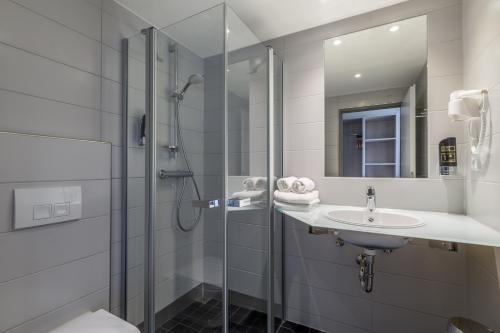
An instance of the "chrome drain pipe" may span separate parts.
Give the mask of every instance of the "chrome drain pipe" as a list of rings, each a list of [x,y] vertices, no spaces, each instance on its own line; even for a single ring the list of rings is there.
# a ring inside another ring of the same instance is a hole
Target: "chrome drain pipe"
[[[364,249],[364,252],[358,256],[356,261],[360,267],[359,274],[359,278],[362,290],[368,293],[372,292],[373,288],[374,272],[374,266],[376,251],[368,249]]]

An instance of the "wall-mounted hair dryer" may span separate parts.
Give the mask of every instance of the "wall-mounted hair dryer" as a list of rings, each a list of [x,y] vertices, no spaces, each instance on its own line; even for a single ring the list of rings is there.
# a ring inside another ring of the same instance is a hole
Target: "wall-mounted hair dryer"
[[[479,156],[482,151],[487,129],[487,119],[486,115],[488,110],[487,107],[487,90],[459,90],[452,93],[451,92],[448,110],[449,117],[454,121],[468,121],[468,134],[471,141],[472,163],[472,167],[475,171],[480,169]]]

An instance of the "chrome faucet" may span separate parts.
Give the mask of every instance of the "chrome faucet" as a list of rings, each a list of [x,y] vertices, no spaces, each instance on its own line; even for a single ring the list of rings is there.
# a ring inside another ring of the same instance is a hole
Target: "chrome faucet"
[[[367,208],[369,212],[373,212],[376,208],[376,199],[375,188],[372,186],[368,186],[367,189],[366,196]]]

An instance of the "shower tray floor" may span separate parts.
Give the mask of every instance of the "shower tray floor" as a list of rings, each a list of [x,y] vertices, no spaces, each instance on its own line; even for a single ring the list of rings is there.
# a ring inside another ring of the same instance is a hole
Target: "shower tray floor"
[[[221,320],[222,302],[216,299],[212,299],[205,303],[199,302],[195,302],[191,304],[176,316],[157,329],[155,333],[194,333],[198,332],[209,333],[217,333],[222,331],[221,326]],[[229,332],[240,333],[266,333],[266,314],[261,312],[234,305],[229,305]],[[283,322],[279,319],[275,319],[275,331],[279,333],[320,333],[321,331],[287,321]]]

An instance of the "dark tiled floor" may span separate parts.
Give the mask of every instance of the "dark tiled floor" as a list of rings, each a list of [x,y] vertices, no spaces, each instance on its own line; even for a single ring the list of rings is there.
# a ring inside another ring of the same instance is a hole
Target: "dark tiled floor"
[[[196,302],[192,304],[174,318],[164,324],[161,328],[157,329],[156,333],[193,333],[197,332],[210,333],[217,333],[221,332],[221,316],[222,304],[219,300],[212,299],[206,303]],[[266,331],[266,315],[260,312],[233,305],[229,305],[229,319],[230,317],[229,331],[236,333],[262,333]],[[281,320],[275,320],[275,327],[277,333],[320,333],[320,331],[290,322],[281,323]]]

